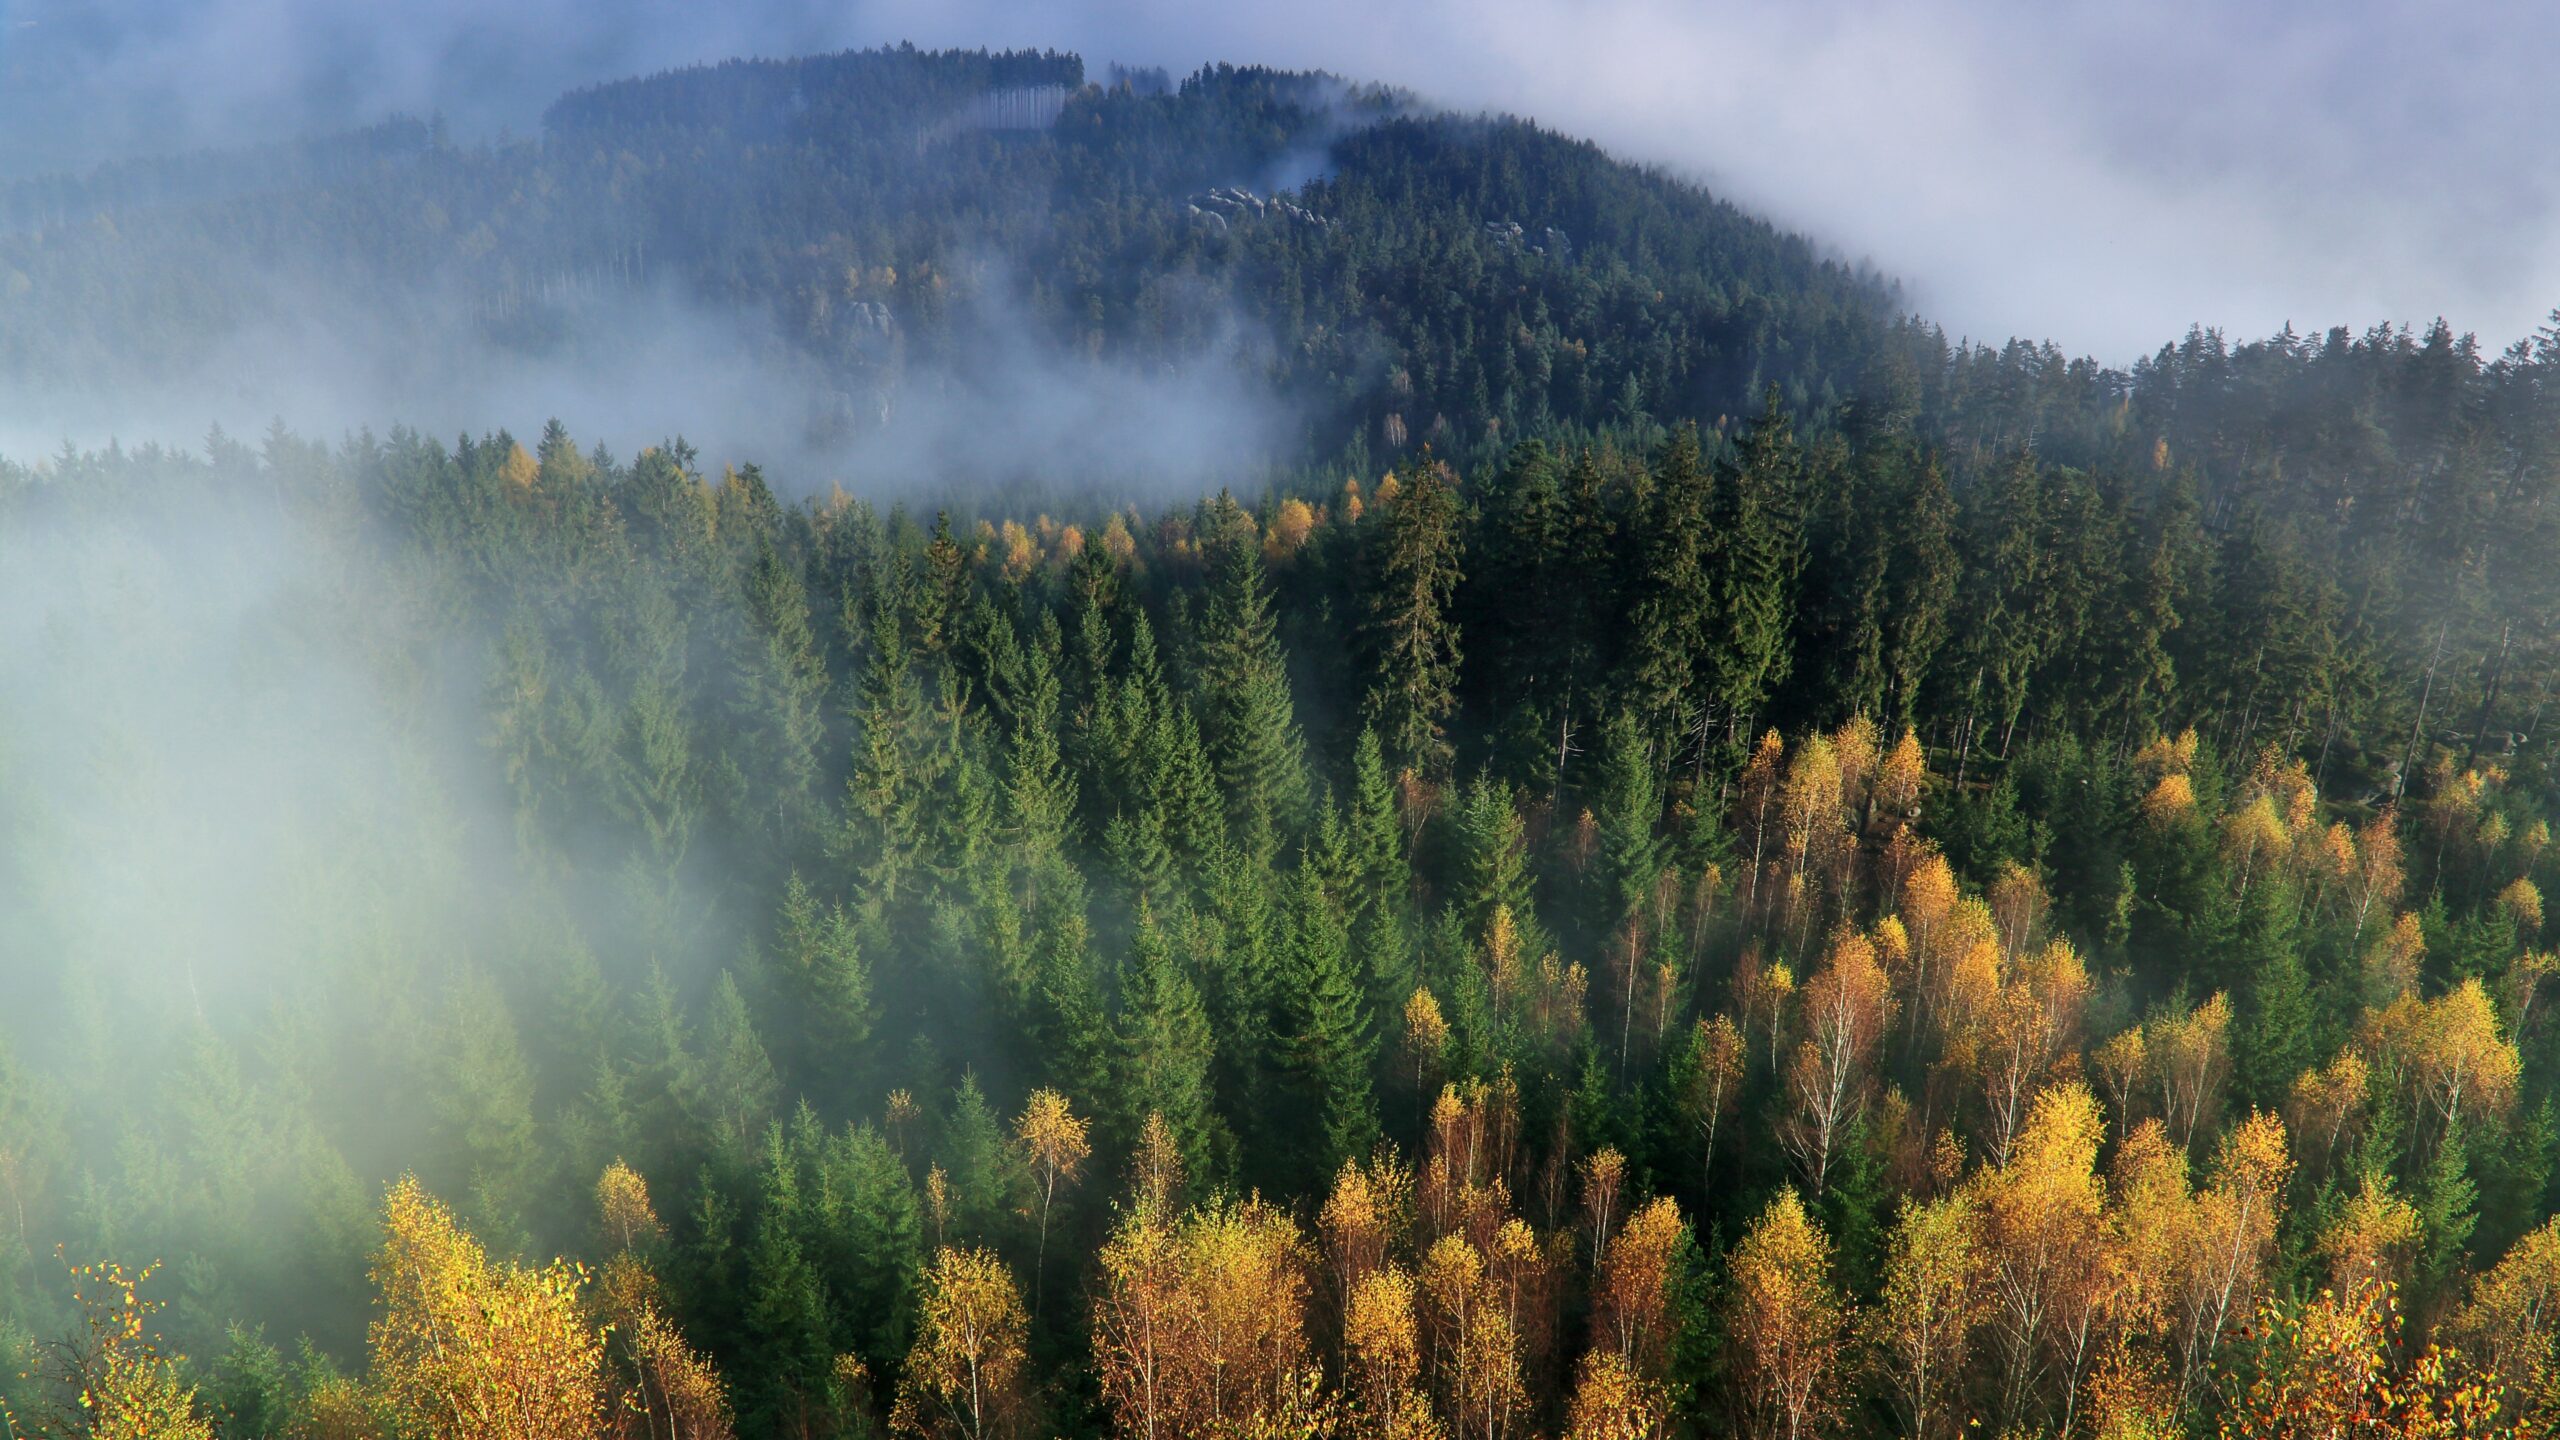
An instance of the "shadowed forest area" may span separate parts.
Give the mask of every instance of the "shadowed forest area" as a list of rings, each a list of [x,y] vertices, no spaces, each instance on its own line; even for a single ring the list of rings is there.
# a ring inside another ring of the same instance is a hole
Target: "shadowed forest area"
[[[10,1435],[348,1440],[1110,1435],[1136,1437],[2490,1436],[2541,1433],[2560,1404],[2559,1038],[2546,1013],[2553,780],[2543,713],[2560,679],[2560,329],[2493,353],[2441,323],[2238,342],[2201,330],[2122,371],[2030,344],[1952,345],[1871,277],[1680,182],[1514,121],[1445,116],[1399,94],[1264,70],[1088,77],[1075,57],[891,51],[687,71],[566,96],[538,140],[457,146],[434,126],[0,189],[0,374],[154,385],[236,352],[279,274],[357,295],[429,356],[534,355],[648,286],[758,321],[751,362],[796,398],[772,465],[705,457],[678,403],[629,457],[571,431],[369,429],[80,448],[0,465],[0,1386]],[[1005,394],[958,378],[1027,347],[1050,380],[1220,370],[1257,413],[1142,476],[1022,440]],[[964,461],[863,444],[930,405],[982,434]]]

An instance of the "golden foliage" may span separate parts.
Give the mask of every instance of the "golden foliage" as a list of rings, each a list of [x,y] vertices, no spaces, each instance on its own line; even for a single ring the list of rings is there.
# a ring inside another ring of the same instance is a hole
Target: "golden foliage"
[[[1672,1298],[1688,1228],[1677,1206],[1669,1197],[1657,1197],[1636,1211],[1609,1242],[1601,1257],[1593,1298],[1593,1345],[1606,1345],[1640,1377],[1658,1381],[1665,1372],[1673,1329]]]
[[[2543,897],[2538,887],[2528,878],[2518,877],[2501,890],[2496,897],[2495,904],[2515,925],[2520,937],[2529,943],[2540,935],[2544,921]]]
[[[2400,1346],[2398,1309],[2390,1287],[2367,1284],[2344,1293],[2326,1292],[2307,1304],[2268,1303],[2256,1316],[2262,1360],[2246,1384],[2221,1407],[2221,1440],[2293,1440],[2297,1437],[2391,1437],[2395,1440],[2468,1440],[2539,1434],[2522,1416],[2504,1414],[2495,1388],[2459,1377],[2448,1355],[2432,1346],[2405,1364],[2396,1359]]]
[[[501,462],[499,472],[500,479],[510,491],[520,495],[529,493],[533,488],[540,469],[533,456],[518,443],[511,444],[508,452]]]
[[[1352,1292],[1342,1320],[1346,1355],[1345,1378],[1355,1411],[1373,1433],[1387,1433],[1420,1402],[1426,1414],[1429,1404],[1419,1385],[1422,1363],[1420,1333],[1416,1309],[1417,1288],[1411,1273],[1392,1264],[1364,1272]]]
[[[79,1320],[70,1337],[43,1347],[40,1371],[20,1378],[39,1379],[66,1398],[59,1404],[33,1417],[34,1430],[20,1431],[19,1417],[0,1406],[0,1427],[35,1440],[214,1440],[213,1426],[197,1413],[195,1388],[182,1380],[179,1359],[162,1355],[150,1330],[150,1320],[164,1305],[142,1297],[141,1290],[157,1272],[156,1264],[136,1272],[112,1262],[70,1267],[71,1298]]]
[[[891,1418],[892,1429],[920,1436],[984,1440],[1010,1433],[1021,1406],[1019,1383],[1025,1359],[1026,1312],[1011,1273],[990,1250],[943,1247],[922,1278],[917,1331]]]
[[[1316,513],[1303,499],[1291,498],[1281,503],[1263,540],[1266,559],[1275,564],[1291,559],[1310,536],[1316,525]]]
[[[1162,1114],[1151,1110],[1142,1123],[1139,1139],[1131,1161],[1131,1183],[1135,1204],[1162,1212],[1170,1207],[1185,1182],[1184,1165],[1176,1138]]]
[[[2414,1097],[2448,1129],[2460,1121],[2466,1110],[2502,1115],[2512,1106],[2521,1076],[2521,1058],[2515,1046],[2502,1035],[2497,1012],[2480,981],[2472,977],[2429,1002],[2406,995],[2366,1018],[2363,1043],[2377,1054],[2393,1060]]]
[[[1347,1303],[1364,1276],[1385,1264],[1390,1251],[1401,1244],[1411,1222],[1416,1180],[1410,1170],[1394,1158],[1383,1155],[1369,1162],[1346,1161],[1320,1214],[1319,1227],[1338,1302]]]
[[[2368,952],[2364,961],[2364,987],[2368,1004],[2380,1009],[2414,993],[2426,948],[2422,925],[2415,914],[2403,913]]]
[[[616,1250],[629,1250],[662,1237],[662,1226],[652,1204],[644,1178],[618,1157],[602,1172],[597,1185],[597,1201],[604,1233]]]
[[[1891,1022],[1896,1006],[1872,941],[1846,929],[1833,940],[1824,965],[1804,987],[1801,1020],[1804,1033],[1787,1078],[1789,1108],[1779,1127],[1780,1137],[1817,1195],[1822,1193],[1845,1131],[1863,1111],[1867,1098],[1869,1061]]]
[[[1902,736],[1882,758],[1878,766],[1873,784],[1874,803],[1878,812],[1899,820],[1906,819],[1916,812],[1927,777],[1925,753],[1913,728],[1907,727]]]
[[[1960,1191],[1926,1204],[1904,1199],[1891,1241],[1879,1303],[1864,1328],[1879,1357],[1908,1435],[1923,1440],[1942,1432],[1953,1418],[1951,1397],[1959,1385],[1975,1331],[1989,1313],[1980,1207],[1972,1194]]]
[[[383,1240],[371,1270],[382,1311],[369,1333],[372,1379],[399,1427],[449,1440],[591,1440],[604,1434],[604,1347],[602,1331],[588,1316],[582,1298],[586,1272],[563,1261],[538,1269],[492,1261],[412,1176],[394,1185],[383,1207]]]
[[[2555,1355],[2555,1338],[2560,1338],[2560,1217],[2519,1238],[2493,1268],[2473,1280],[2467,1301],[2448,1326],[2448,1336],[2491,1383],[2500,1388],[2511,1410],[2548,1420],[2560,1407],[2560,1358]]]
[[[2420,1235],[2420,1220],[2414,1208],[2391,1192],[2387,1178],[2368,1173],[2358,1194],[2345,1205],[2319,1238],[2319,1251],[2329,1264],[2332,1288],[2342,1292],[2396,1281]]]
[[[2188,1145],[2215,1108],[2231,1062],[2228,1041],[2233,1011],[2227,994],[2218,991],[2201,1006],[2160,1017],[2147,1026],[2146,1046],[2163,1118],[2175,1140]]]
[[[1082,1164],[1091,1154],[1088,1122],[1074,1115],[1065,1096],[1054,1090],[1044,1088],[1033,1092],[1015,1126],[1016,1137],[1046,1189],[1080,1178]]]
[[[1484,1254],[1462,1234],[1442,1236],[1424,1255],[1420,1278],[1430,1320],[1427,1332],[1435,1386],[1459,1436],[1480,1440],[1505,1440],[1529,1402],[1522,1370],[1522,1338]]]
[[[1669,1404],[1664,1387],[1638,1373],[1618,1352],[1597,1347],[1583,1358],[1571,1401],[1563,1440],[1653,1440],[1667,1431]]]
[[[1096,1359],[1105,1399],[1127,1434],[1188,1435],[1245,1429],[1273,1423],[1298,1403],[1305,1354],[1308,1248],[1296,1225],[1283,1212],[1255,1200],[1212,1204],[1175,1221],[1144,1206],[1126,1217],[1101,1255],[1103,1282],[1093,1307]]]
[[[2367,1106],[2370,1069],[2360,1052],[2352,1047],[2342,1050],[2328,1065],[2303,1071],[2293,1082],[2287,1106],[2288,1121],[2305,1146],[2321,1157],[2323,1164],[2337,1153],[2359,1126]]]
[[[2173,773],[2162,777],[2147,794],[2140,805],[2140,812],[2146,820],[2156,825],[2166,825],[2180,820],[2193,813],[2196,803],[2192,780],[2183,773]]]
[[[1729,1264],[1727,1333],[1733,1349],[1743,1402],[1758,1435],[1805,1435],[1837,1402],[1830,1383],[1839,1362],[1846,1316],[1829,1282],[1830,1245],[1792,1188],[1782,1190],[1734,1247]]]
[[[730,1440],[734,1434],[726,1389],[707,1356],[692,1347],[658,1302],[654,1280],[627,1254],[610,1263],[599,1291],[603,1316],[608,1324],[609,1350],[621,1383],[613,1408],[623,1440]]]

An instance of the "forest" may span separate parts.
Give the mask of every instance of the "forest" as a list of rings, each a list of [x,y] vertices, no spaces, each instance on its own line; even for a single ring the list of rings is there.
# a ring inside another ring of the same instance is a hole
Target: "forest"
[[[0,370],[173,363],[225,323],[224,265],[252,253],[472,284],[495,328],[540,322],[539,256],[647,271],[790,318],[797,364],[895,396],[967,254],[1006,253],[1056,344],[1179,366],[1208,285],[1269,327],[1253,373],[1302,421],[1290,445],[1173,495],[931,477],[900,499],[696,451],[681,414],[628,458],[567,429],[210,436],[0,463],[0,1433],[14,1436],[466,1440],[1142,1437],[2443,1437],[2544,1434],[2560,1411],[2560,1032],[2546,1011],[2555,777],[2539,725],[2560,678],[2560,326],[2494,352],[2442,322],[2242,341],[2198,329],[2122,371],[2033,344],[1952,345],[1883,283],[1706,195],[1519,122],[1438,116],[1405,95],[1256,70],[1088,82],[1077,58],[893,51],[682,72],[564,97],[539,141],[457,146],[432,126],[0,192],[0,316]]]

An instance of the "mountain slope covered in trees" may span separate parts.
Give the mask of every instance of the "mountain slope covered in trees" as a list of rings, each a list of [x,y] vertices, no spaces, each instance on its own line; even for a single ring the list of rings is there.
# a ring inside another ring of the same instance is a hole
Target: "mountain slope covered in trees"
[[[951,307],[1001,267],[1051,344],[1154,366],[1196,362],[1220,307],[1264,327],[1248,361],[1304,424],[1250,487],[1137,505],[1059,495],[1046,515],[955,479],[909,507],[661,444],[626,458],[549,431],[111,449],[0,467],[0,1107],[0,1386],[21,1434],[163,1436],[1848,1435],[2515,1435],[2548,1423],[2560,1263],[2548,927],[2557,339],[2490,354],[2442,325],[2234,343],[2200,330],[2122,373],[2031,345],[1952,347],[1869,280],[1690,188],[1517,123],[1437,117],[1403,97],[1255,70],[1091,86],[1073,57],[891,53],[689,71],[565,97],[538,143],[457,148],[426,129],[194,173],[143,168],[0,201],[0,303],[39,307],[0,365],[118,367],[226,324],[225,264],[323,257],[525,342],[561,286],[653,275],[772,314],[858,417],[969,342]],[[212,283],[132,291],[184,258]]]

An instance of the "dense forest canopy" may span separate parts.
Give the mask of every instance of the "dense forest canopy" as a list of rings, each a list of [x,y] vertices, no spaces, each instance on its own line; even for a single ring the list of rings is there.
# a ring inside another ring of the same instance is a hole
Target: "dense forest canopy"
[[[2497,1435],[2545,1426],[2560,1335],[2560,1037],[2545,1014],[2555,628],[2560,329],[2493,354],[2441,323],[2239,342],[2199,329],[2124,372],[2026,343],[1951,346],[1880,281],[1708,196],[1517,120],[1455,117],[1335,78],[1238,69],[1091,78],[1075,56],[894,51],[693,69],[564,96],[537,139],[461,146],[429,123],[0,190],[0,376],[112,389],[218,361],[285,281],[353,297],[427,356],[541,354],[648,293],[766,318],[757,361],[819,399],[761,468],[665,437],[626,455],[568,429],[372,430],[83,449],[0,464],[0,1397],[11,1434],[266,1437],[1170,1436]],[[1004,382],[966,382],[1026,346],[1045,382],[1224,369],[1274,417],[1178,483],[1028,440]],[[987,445],[870,488],[827,462],[925,406],[953,408]]]

